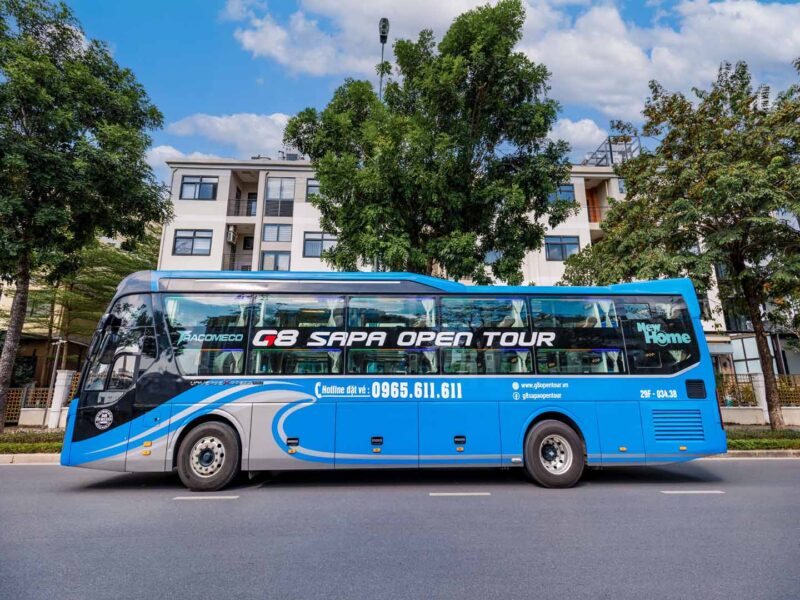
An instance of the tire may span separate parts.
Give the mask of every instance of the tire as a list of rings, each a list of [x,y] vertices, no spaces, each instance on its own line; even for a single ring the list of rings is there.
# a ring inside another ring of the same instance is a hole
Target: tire
[[[178,451],[177,468],[181,480],[186,487],[193,491],[215,491],[224,488],[240,473],[240,447],[238,437],[234,429],[226,424],[218,422],[206,422],[195,427],[183,438]]]
[[[524,449],[524,467],[528,477],[543,487],[552,488],[568,488],[574,486],[579,480],[584,470],[585,462],[582,441],[574,429],[560,421],[546,420],[535,425],[526,435]]]

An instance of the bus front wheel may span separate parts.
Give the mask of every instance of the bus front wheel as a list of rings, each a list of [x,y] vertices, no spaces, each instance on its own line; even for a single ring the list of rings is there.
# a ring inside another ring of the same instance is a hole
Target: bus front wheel
[[[548,488],[566,488],[574,486],[581,477],[584,467],[584,457],[581,439],[571,427],[560,421],[554,420],[545,420],[532,427],[525,438],[524,457],[524,464],[527,475],[538,484]]]
[[[179,447],[177,464],[179,476],[184,485],[192,491],[214,491],[222,489],[230,483],[239,472],[240,457],[239,444],[235,431],[228,425],[220,422],[207,422],[199,425],[187,433]]]

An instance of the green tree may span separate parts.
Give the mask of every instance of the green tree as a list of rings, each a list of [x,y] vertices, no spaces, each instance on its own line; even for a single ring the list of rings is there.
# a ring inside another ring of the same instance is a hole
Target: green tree
[[[569,178],[568,144],[547,139],[559,111],[557,102],[547,97],[549,72],[514,49],[520,38],[525,16],[521,0],[502,0],[495,5],[477,8],[456,18],[438,46],[431,31],[422,31],[416,41],[398,40],[394,45],[396,77],[388,79],[382,104],[368,81],[346,80],[323,111],[306,108],[288,122],[284,141],[309,156],[316,170],[321,193],[310,201],[320,210],[323,229],[339,236],[336,246],[325,253],[326,260],[338,269],[354,270],[361,264],[377,263],[390,270],[431,274],[437,268],[454,278],[470,277],[479,282],[487,282],[486,256],[500,257],[490,266],[494,276],[510,283],[521,283],[521,264],[526,253],[542,246],[546,223],[555,227],[576,207],[569,201],[548,202],[549,196]],[[388,63],[377,66],[388,74]]]
[[[708,90],[694,89],[695,100],[667,91],[656,82],[650,82],[651,97],[645,104],[643,134],[661,139],[657,147],[617,167],[618,174],[625,179],[628,192],[625,201],[613,203],[602,227],[605,235],[600,242],[567,260],[565,280],[570,283],[605,283],[672,276],[690,276],[701,290],[709,285],[715,265],[725,275],[720,281],[720,296],[740,302],[752,323],[766,385],[767,404],[773,429],[784,427],[765,324],[767,305],[797,291],[800,278],[800,232],[791,215],[800,215],[800,85],[793,85],[773,98],[765,85],[754,89],[746,63],[722,64],[717,79]],[[630,125],[616,124],[622,132],[635,132]]]
[[[156,268],[160,241],[160,227],[151,227],[146,230],[144,239],[134,245],[122,245],[106,240],[97,240],[81,251],[78,270],[53,284],[42,280],[40,285],[32,286],[29,295],[29,306],[38,306],[47,310],[30,312],[25,324],[48,333],[48,342],[57,337],[68,342],[74,340],[89,341],[100,318],[107,308],[120,281],[130,273]],[[60,369],[66,368],[67,354],[62,353]]]
[[[100,236],[142,239],[147,223],[162,222],[170,213],[169,200],[144,159],[150,140],[148,131],[162,125],[162,117],[130,70],[121,67],[113,60],[106,44],[86,38],[70,10],[64,4],[54,5],[44,0],[0,0],[0,277],[16,286],[0,363],[0,415],[4,412],[7,390],[26,311],[31,273],[39,273],[56,282],[77,269],[82,250]]]

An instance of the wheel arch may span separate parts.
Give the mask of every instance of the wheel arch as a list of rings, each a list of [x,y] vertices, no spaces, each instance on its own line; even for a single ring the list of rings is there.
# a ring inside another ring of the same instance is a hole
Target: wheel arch
[[[228,425],[234,430],[239,449],[239,463],[240,468],[246,462],[243,454],[243,431],[240,424],[237,420],[230,415],[222,411],[214,411],[198,417],[185,424],[177,431],[172,444],[170,444],[170,459],[172,469],[177,468],[178,451],[183,440],[193,429],[202,424],[210,422],[216,422]]]
[[[574,430],[580,438],[585,459],[587,456],[587,446],[585,434],[574,417],[561,410],[555,409],[546,409],[536,414],[528,423],[524,431],[521,442],[524,454],[525,441],[530,431],[539,423],[546,420],[551,420],[560,421]]]

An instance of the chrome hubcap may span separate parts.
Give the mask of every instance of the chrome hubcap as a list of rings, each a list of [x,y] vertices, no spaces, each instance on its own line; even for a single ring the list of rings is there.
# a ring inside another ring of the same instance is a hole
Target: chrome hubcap
[[[221,441],[212,436],[202,438],[196,442],[192,449],[190,463],[193,471],[200,477],[210,477],[217,473],[223,466],[225,458],[225,448]]]
[[[547,471],[555,475],[560,475],[569,470],[573,460],[573,453],[571,447],[565,438],[559,435],[554,434],[545,437],[540,444],[539,455],[541,463]]]

